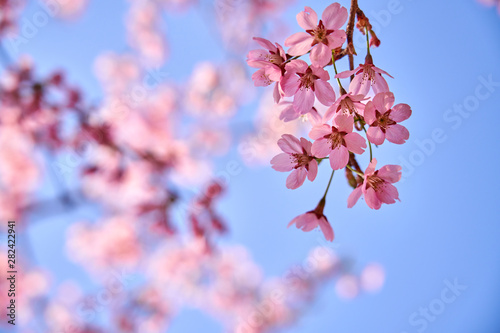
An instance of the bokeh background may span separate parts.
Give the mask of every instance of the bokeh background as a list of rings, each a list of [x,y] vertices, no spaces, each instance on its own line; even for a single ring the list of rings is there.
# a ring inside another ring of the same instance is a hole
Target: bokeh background
[[[330,173],[328,164],[322,164],[316,181],[293,191],[285,188],[286,174],[273,171],[264,152],[261,160],[248,161],[242,156],[243,140],[257,131],[255,121],[262,99],[271,89],[246,85],[242,95],[245,102],[227,124],[232,139],[229,151],[215,160],[213,171],[223,170],[229,161],[237,161],[239,172],[230,178],[227,191],[218,208],[231,231],[217,243],[244,245],[266,276],[280,276],[292,265],[300,263],[315,246],[328,246],[349,260],[355,269],[377,261],[385,268],[384,288],[374,294],[363,293],[351,300],[340,298],[332,281],[322,285],[315,301],[293,325],[283,328],[281,332],[463,332],[500,333],[498,314],[500,306],[500,208],[498,201],[500,182],[497,171],[500,160],[496,125],[500,123],[500,17],[496,10],[471,0],[454,2],[395,0],[360,1],[360,6],[370,19],[382,44],[371,52],[376,65],[395,77],[388,82],[398,102],[410,104],[414,113],[405,125],[410,131],[410,139],[404,146],[385,144],[373,152],[380,164],[402,164],[403,180],[397,185],[402,201],[373,212],[361,200],[352,210],[345,207],[350,190],[341,172],[334,177],[325,212],[336,233],[334,243],[327,245],[319,231],[307,233],[285,226],[292,218],[315,207],[326,186]],[[104,97],[96,70],[96,56],[106,51],[120,54],[129,48],[125,35],[125,18],[130,5],[125,1],[102,2],[89,1],[84,11],[72,21],[51,20],[26,43],[13,50],[4,40],[4,48],[12,59],[27,53],[34,61],[41,76],[59,67],[85,92],[85,99],[98,102]],[[161,15],[169,47],[168,61],[157,67],[169,82],[186,82],[199,61],[213,61],[223,67],[234,61],[244,63],[246,51],[258,47],[250,40],[244,44],[222,38],[213,18],[215,3],[202,1],[181,11],[166,12]],[[68,258],[66,239],[68,228],[74,221],[91,220],[100,214],[100,210],[90,203],[74,209],[56,209],[30,214],[18,246],[23,252],[29,242],[31,261],[50,273],[51,283],[55,286],[69,280],[76,281],[86,293],[98,290],[99,286],[82,267]],[[282,43],[287,35],[300,30],[294,16],[307,5],[320,13],[328,4],[321,1],[296,1],[285,5],[278,24],[271,22],[260,31],[261,36]],[[225,329],[209,315],[194,308],[184,308],[170,323],[168,332],[221,332]],[[424,317],[415,314],[442,297],[442,290],[455,281],[467,287],[432,320],[413,322]],[[77,185],[78,173],[62,181],[49,166],[37,196],[41,200]],[[28,1],[20,22],[40,10],[40,2]],[[364,45],[357,33],[358,64],[363,59]],[[337,64],[343,70],[347,69],[347,59]],[[368,158],[366,153],[360,160],[364,168]],[[248,67],[244,69],[248,78],[254,70]],[[230,6],[235,9],[244,2],[234,2]]]

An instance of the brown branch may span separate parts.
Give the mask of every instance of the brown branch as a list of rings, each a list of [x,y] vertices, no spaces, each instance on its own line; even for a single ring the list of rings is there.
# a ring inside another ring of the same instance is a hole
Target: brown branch
[[[354,56],[355,52],[353,41],[353,36],[355,21],[356,13],[357,13],[359,9],[357,0],[351,0],[351,4],[348,22],[346,30],[347,40],[347,50],[349,50],[348,54],[349,58],[349,66],[350,70],[354,70],[354,59],[353,54]],[[354,76],[353,74],[351,77],[351,81],[353,80]]]

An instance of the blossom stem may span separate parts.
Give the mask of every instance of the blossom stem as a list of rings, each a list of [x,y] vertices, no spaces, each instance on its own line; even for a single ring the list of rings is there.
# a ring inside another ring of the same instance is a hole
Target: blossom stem
[[[331,184],[331,180],[332,181],[335,170],[332,170],[332,171],[327,187],[324,194],[322,198],[322,200],[325,200]]]
[[[335,50],[332,50],[332,62],[336,76],[338,74],[337,67],[336,69],[335,54]],[[339,78],[337,78],[337,80],[341,94],[345,94],[345,90],[342,85]]]
[[[365,27],[366,33],[367,49],[367,54],[370,55],[370,50],[369,35],[368,27]]]
[[[346,166],[347,168],[353,172],[354,172],[359,175],[359,176],[364,177],[364,174],[352,168],[351,166],[347,165]]]
[[[369,145],[370,157],[370,162],[371,162],[373,157],[372,156],[372,146],[370,140],[369,141],[367,137],[368,145]],[[367,129],[366,131],[365,127],[363,123],[362,128],[364,131],[367,136]]]

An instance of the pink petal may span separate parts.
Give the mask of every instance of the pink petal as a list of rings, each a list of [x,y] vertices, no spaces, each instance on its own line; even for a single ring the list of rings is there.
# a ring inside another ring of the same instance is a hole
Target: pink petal
[[[347,8],[343,7],[338,3],[333,3],[326,8],[322,14],[322,21],[328,30],[336,30],[343,26],[347,19],[348,15]]]
[[[309,134],[309,137],[314,140],[316,140],[322,138],[327,135],[331,134],[332,132],[331,126],[330,126],[326,124],[323,124],[319,126],[314,126],[311,130]]]
[[[370,82],[369,80],[365,78],[365,76],[364,72],[360,72],[362,73],[356,75],[350,84],[349,89],[350,92],[355,95],[360,94],[367,96],[366,95],[368,92],[370,88]]]
[[[396,188],[396,187],[389,183],[385,183],[381,185],[380,186],[376,192],[378,199],[382,202],[388,204],[394,204],[397,198],[399,201],[399,194]]]
[[[287,72],[283,77],[280,82],[281,88],[284,93],[285,96],[290,97],[294,95],[297,91],[299,87],[300,83],[299,78],[293,73]]]
[[[356,187],[349,196],[348,199],[348,208],[351,208],[356,204],[360,197],[362,193],[361,186]]]
[[[318,21],[318,17],[316,12],[311,8],[306,6],[304,11],[301,12],[297,14],[296,18],[299,25],[305,30],[313,30],[317,27]]]
[[[340,47],[345,43],[346,39],[346,34],[344,30],[337,30],[327,36],[328,43],[328,47],[331,49],[335,49]]]
[[[307,179],[308,177],[309,181],[314,181],[315,177],[316,178],[318,170],[318,164],[316,160],[312,160],[308,165],[309,169],[308,170]]]
[[[271,162],[272,166],[273,169],[280,172],[287,172],[292,170],[296,164],[296,160],[289,154],[285,153],[281,153],[272,158]]]
[[[315,126],[319,126],[323,124],[325,122],[323,122],[321,117],[317,110],[314,108],[313,107],[309,113],[307,118],[312,125]]]
[[[398,144],[404,144],[409,138],[409,132],[404,126],[397,124],[389,126],[386,129],[386,136],[387,140],[393,143]]]
[[[378,93],[373,99],[373,103],[376,109],[382,114],[391,109],[392,105],[393,105],[395,100],[394,98],[394,94],[392,92],[388,92],[386,93]]]
[[[336,76],[335,74],[335,78],[346,78],[350,77],[350,76],[355,74],[361,69],[361,65],[356,68],[357,69],[345,71],[337,74]]]
[[[364,194],[365,200],[367,204],[370,208],[378,210],[381,206],[381,202],[377,196],[376,193],[372,187],[368,188]]]
[[[263,38],[257,37],[252,38],[263,47],[270,51],[275,51],[276,49],[276,47],[268,40]]]
[[[386,134],[384,134],[380,127],[372,126],[370,126],[367,131],[367,137],[370,142],[376,145],[381,145],[385,140]]]
[[[312,143],[306,139],[302,137],[301,136],[300,141],[301,145],[304,150],[305,148],[306,153],[310,155],[311,155],[311,149]]]
[[[331,50],[329,47],[322,43],[318,43],[311,51],[310,56],[311,63],[316,66],[321,67],[326,66],[331,60],[332,55]]]
[[[320,102],[324,105],[329,106],[335,101],[336,97],[335,93],[333,89],[329,83],[320,79],[321,80],[316,80],[314,84],[315,90],[315,94],[319,101]]]
[[[331,146],[332,145],[328,143],[328,140],[322,138],[313,142],[311,151],[312,151],[313,156],[317,157],[318,158],[323,158],[329,155],[332,151]]]
[[[303,214],[303,218],[297,221],[296,226],[300,229],[305,232],[308,232],[315,229],[318,225],[318,220],[315,214],[310,212],[306,212],[308,213]]]
[[[256,68],[261,68],[266,66],[269,65],[269,61],[267,59],[268,54],[269,56],[269,52],[265,50],[261,49],[257,49],[255,50],[251,50],[247,55],[247,62],[249,66]]]
[[[315,99],[315,95],[311,88],[306,88],[300,87],[294,96],[293,105],[298,113],[304,114],[310,111],[314,104]]]
[[[277,141],[278,145],[282,150],[282,151],[286,153],[293,154],[297,153],[301,154],[303,153],[302,148],[302,146],[300,142],[297,138],[290,134],[285,134]]]
[[[252,76],[252,80],[254,81],[254,85],[257,86],[267,86],[271,84],[272,82],[268,76],[266,75],[264,67],[255,72]]]
[[[337,129],[341,132],[349,133],[353,131],[354,117],[351,115],[347,115],[339,113],[337,113],[333,119],[333,123]]]
[[[329,156],[330,164],[333,170],[338,170],[343,168],[347,165],[349,158],[349,153],[346,147],[342,145],[341,145],[332,150],[332,151]]]
[[[398,165],[386,165],[379,169],[378,176],[381,178],[391,183],[393,183],[398,182],[401,178],[401,173],[402,167]]]
[[[375,74],[374,77],[374,82],[372,83],[372,87],[375,94],[377,94],[383,92],[389,92],[389,87],[385,79],[379,74]]]
[[[371,101],[370,101],[365,105],[364,114],[364,118],[367,124],[370,125],[371,125],[377,120],[376,115],[376,111],[374,103]]]
[[[282,75],[281,69],[276,65],[272,64],[270,65],[269,65],[264,68],[265,70],[266,76],[267,74],[270,80],[275,81],[275,82],[280,80]]]
[[[344,136],[344,138],[347,149],[352,152],[356,154],[363,154],[364,152],[364,148],[367,148],[366,140],[360,135],[357,133],[350,133]]]
[[[324,235],[326,240],[329,241],[333,241],[334,237],[334,233],[332,228],[330,224],[327,220],[326,217],[322,216],[318,221],[319,226]]]
[[[285,67],[286,72],[295,72],[304,73],[307,69],[309,66],[305,61],[298,59],[294,60],[293,60],[286,64]]]
[[[326,123],[328,121],[336,114],[339,107],[339,104],[342,98],[341,96],[335,103],[330,106],[326,112],[323,117],[323,122],[325,122]]]
[[[407,119],[411,116],[412,112],[412,111],[409,105],[401,103],[394,106],[389,116],[390,119],[397,122],[401,122]]]
[[[365,171],[365,177],[366,177],[372,174],[375,170],[377,162],[376,158],[373,158],[371,162],[369,164]]]
[[[284,94],[281,89],[280,82],[276,82],[276,83],[273,90],[273,98],[275,103],[279,103]]]
[[[295,56],[304,55],[309,51],[314,40],[312,36],[305,32],[300,32],[292,35],[285,40],[285,46],[289,47],[288,54]]]
[[[307,172],[307,170],[303,167],[299,167],[301,168],[294,169],[287,178],[286,181],[286,187],[290,189],[295,189],[301,186],[304,182],[306,178]]]
[[[372,68],[376,73],[388,75],[389,77],[393,78],[390,74],[383,70],[375,66],[372,66]]]

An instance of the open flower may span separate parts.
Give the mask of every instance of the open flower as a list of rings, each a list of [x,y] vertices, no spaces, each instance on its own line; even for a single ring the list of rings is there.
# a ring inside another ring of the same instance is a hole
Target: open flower
[[[279,102],[283,94],[279,87],[279,82],[282,77],[287,56],[281,45],[277,43],[274,45],[269,41],[263,38],[255,37],[253,39],[266,49],[251,50],[247,56],[247,61],[248,65],[255,68],[260,68],[251,76],[255,86],[267,86],[274,82],[276,82],[275,88],[273,94],[275,102]]]
[[[389,204],[395,203],[396,199],[399,200],[399,195],[397,189],[392,183],[398,182],[401,178],[401,166],[397,165],[386,165],[376,171],[374,170],[378,161],[374,158],[370,163],[364,173],[364,182],[353,191],[348,198],[348,208],[352,208],[363,194],[367,204],[370,208],[378,210],[381,206],[382,203]]]
[[[334,125],[332,126],[325,124],[313,127],[309,135],[309,137],[314,140],[311,151],[315,157],[322,158],[329,156],[330,165],[334,171],[346,167],[349,159],[349,151],[358,154],[362,154],[367,146],[366,141],[361,135],[352,132],[353,128],[353,116],[338,115],[338,116],[334,118]]]
[[[315,101],[315,97],[323,104],[328,106],[334,103],[336,96],[334,90],[328,82],[330,78],[329,74],[322,68],[314,66],[310,66],[305,62],[301,60],[293,60],[285,66],[286,72],[281,81],[281,86],[285,96],[289,97],[294,96],[293,105],[297,112],[304,114],[308,113],[312,108]]]
[[[360,64],[356,69],[342,72],[336,75],[335,78],[346,78],[350,76],[355,74],[354,78],[350,84],[349,89],[350,92],[355,95],[360,94],[366,96],[370,89],[372,87],[375,94],[382,92],[389,92],[389,88],[386,81],[381,74],[389,75],[392,78],[388,73],[373,65],[372,58],[369,54],[366,58],[365,64]]]
[[[372,101],[368,102],[365,107],[364,118],[366,122],[370,126],[367,131],[367,137],[369,141],[377,145],[382,144],[386,139],[391,142],[397,144],[404,144],[409,137],[409,132],[404,126],[397,124],[409,118],[412,112],[410,106],[406,104],[398,104],[393,107],[394,101],[394,97],[393,93],[389,92],[387,93],[380,93],[375,96]]]
[[[310,142],[304,138],[298,139],[292,135],[288,134],[284,134],[278,141],[278,144],[284,153],[279,154],[271,160],[272,168],[277,171],[284,172],[292,171],[286,181],[286,187],[290,189],[295,189],[299,187],[304,183],[306,176],[311,182],[315,179],[318,169],[318,164],[311,152],[311,142]]]
[[[308,232],[314,229],[319,226],[324,235],[326,240],[333,241],[334,237],[334,232],[331,226],[323,212],[325,204],[325,200],[323,197],[320,201],[315,209],[307,212],[296,217],[288,224],[288,227],[295,224],[297,228],[302,230]]]
[[[331,51],[342,46],[346,39],[346,32],[340,29],[346,21],[348,16],[347,9],[338,3],[333,3],[326,8],[322,14],[322,19],[318,21],[317,13],[309,7],[305,7],[304,11],[297,14],[297,20],[299,24],[307,32],[302,32],[296,33],[289,37],[285,41],[285,46],[291,47],[287,52],[293,56],[298,56],[306,54],[311,49],[310,59],[312,64],[316,66],[323,67],[327,65],[331,60]]]
[[[341,114],[347,116],[355,116],[356,114],[363,115],[365,105],[361,101],[365,99],[364,95],[354,95],[350,92],[344,94],[338,98],[336,102],[328,109],[323,118],[324,122],[328,121],[337,114]]]

